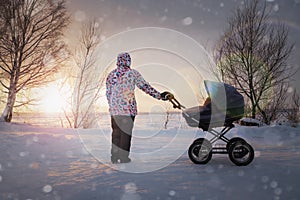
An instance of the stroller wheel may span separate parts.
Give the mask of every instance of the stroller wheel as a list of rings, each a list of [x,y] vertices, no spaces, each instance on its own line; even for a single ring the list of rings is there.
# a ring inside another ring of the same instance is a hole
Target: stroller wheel
[[[251,145],[244,141],[237,141],[230,145],[228,153],[231,161],[238,166],[245,166],[249,164],[253,161],[254,157],[254,151]]]
[[[239,137],[233,137],[233,139],[232,137],[226,145],[226,148],[229,153],[230,146],[234,143],[237,142],[245,142],[246,144],[246,142],[243,138]]]
[[[204,138],[200,138],[196,140],[190,145],[188,152],[189,157],[193,163],[198,164],[205,164],[209,162],[211,160],[212,156],[212,146],[210,142],[206,139]]]

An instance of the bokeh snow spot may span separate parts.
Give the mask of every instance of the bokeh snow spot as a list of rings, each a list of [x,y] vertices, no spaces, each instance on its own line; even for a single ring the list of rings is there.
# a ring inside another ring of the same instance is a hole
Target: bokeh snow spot
[[[73,152],[72,151],[68,151],[67,150],[66,155],[68,158],[72,158],[73,156]]]
[[[50,193],[52,190],[52,186],[50,185],[45,185],[43,188],[43,192],[46,193]]]
[[[97,183],[95,182],[92,183],[91,191],[96,191],[97,187]]]
[[[280,11],[279,10],[279,5],[277,4],[276,3],[273,7],[273,11],[276,12]]]
[[[222,1],[220,4],[220,7],[224,7],[224,3]]]
[[[274,200],[280,200],[280,197],[276,196],[275,195]]]
[[[255,153],[255,157],[260,157],[261,155],[261,151],[255,151],[254,155]]]
[[[27,152],[21,152],[20,151],[19,156],[22,157],[28,156],[29,153]]]
[[[287,91],[288,93],[292,93],[294,91],[293,87],[288,87]]]
[[[275,195],[279,195],[278,196],[282,194],[282,189],[280,188],[276,188],[274,191]]]
[[[191,200],[196,200],[196,197],[195,196],[191,196],[190,199]]]
[[[162,22],[166,21],[167,17],[168,16],[162,16],[160,19],[161,23]]]
[[[124,190],[125,193],[122,195],[121,200],[141,200],[141,199],[140,195],[136,193],[137,191],[137,187],[135,183],[131,182],[130,182],[126,184],[125,183]]]
[[[35,162],[34,162],[30,164],[29,167],[30,168],[35,170],[39,169],[39,163]]]
[[[263,176],[261,179],[262,182],[265,183],[269,181],[269,178],[267,176]]]
[[[94,169],[96,169],[98,166],[98,164],[94,163],[92,165],[91,163],[91,168]]]
[[[40,139],[36,136],[35,136],[32,138],[33,142],[38,142],[39,140]]]
[[[276,181],[272,181],[270,184],[271,188],[275,188],[273,189],[277,188],[278,184]]]
[[[100,37],[101,42],[102,40],[103,42],[106,38],[106,36],[102,35]]]
[[[128,182],[130,183],[125,184],[124,189],[125,189],[125,193],[136,193],[137,189],[136,184],[132,182]]]
[[[186,26],[191,25],[193,21],[191,17],[187,17],[182,20],[182,24]]]
[[[7,162],[7,167],[12,167],[12,163],[11,162]]]
[[[241,169],[238,173],[238,177],[239,176],[241,177],[245,175],[245,172],[242,170]]]
[[[0,181],[1,183],[3,179],[1,175],[0,177]]]
[[[296,133],[294,132],[290,132],[292,133],[289,133],[290,138],[295,138],[296,137]]]
[[[173,190],[169,191],[169,193],[170,196],[175,196],[176,194],[177,193]]]
[[[79,10],[75,12],[74,17],[76,21],[81,22],[85,20],[86,19],[86,15],[85,12],[84,12],[80,10]]]
[[[0,171],[3,171],[2,165],[0,163]]]
[[[215,170],[214,170],[212,166],[206,166],[205,171],[207,173],[214,173]]]

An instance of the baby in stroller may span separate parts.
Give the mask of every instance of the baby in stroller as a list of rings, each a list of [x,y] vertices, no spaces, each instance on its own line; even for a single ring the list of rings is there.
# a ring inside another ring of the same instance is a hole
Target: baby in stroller
[[[242,118],[244,113],[244,98],[233,86],[222,83],[205,80],[204,83],[208,96],[202,106],[198,106],[186,109],[175,99],[173,95],[169,99],[173,105],[174,108],[178,108],[183,110],[182,114],[189,126],[194,127],[198,127],[214,136],[209,140],[205,138],[198,138],[190,145],[188,153],[191,160],[197,164],[205,164],[209,162],[212,157],[212,154],[228,154],[231,161],[238,166],[245,166],[252,162],[254,158],[254,151],[251,145],[249,144],[243,139],[239,137],[229,139],[224,135],[235,126],[233,122]],[[226,145],[222,147],[212,146],[217,140],[222,140]],[[224,127],[221,132],[216,130],[217,127]]]

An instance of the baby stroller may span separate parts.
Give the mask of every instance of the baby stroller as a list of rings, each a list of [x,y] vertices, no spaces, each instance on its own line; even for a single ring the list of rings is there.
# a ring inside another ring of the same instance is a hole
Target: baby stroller
[[[212,138],[208,139],[204,138],[197,138],[190,146],[188,151],[189,159],[196,164],[207,164],[211,159],[213,154],[228,154],[231,161],[238,166],[245,166],[252,162],[254,158],[254,151],[251,145],[246,142],[243,138],[238,137],[234,137],[230,139],[224,136],[234,127],[233,122],[242,118],[244,113],[244,98],[234,87],[224,83],[209,81],[205,80],[204,85],[209,97],[208,97],[203,106],[194,107],[187,109],[176,100],[173,95],[170,95],[168,99],[172,103],[174,108],[182,109],[182,114],[189,126],[201,128],[202,130],[212,134]],[[215,145],[218,140],[224,141],[225,145]],[[217,127],[225,127],[220,131],[216,130]]]

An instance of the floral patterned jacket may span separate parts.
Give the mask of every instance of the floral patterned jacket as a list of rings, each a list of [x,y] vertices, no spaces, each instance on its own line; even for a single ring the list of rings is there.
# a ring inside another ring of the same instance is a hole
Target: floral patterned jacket
[[[110,72],[107,78],[106,83],[106,96],[108,101],[109,107],[109,111],[112,116],[118,115],[135,116],[137,115],[137,105],[134,93],[135,87],[136,86],[143,91],[153,97],[157,99],[161,99],[160,92],[153,88],[149,83],[145,81],[141,74],[136,70],[130,68],[131,61],[129,53],[122,53],[118,55],[117,64],[117,68]]]

